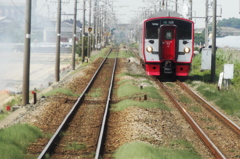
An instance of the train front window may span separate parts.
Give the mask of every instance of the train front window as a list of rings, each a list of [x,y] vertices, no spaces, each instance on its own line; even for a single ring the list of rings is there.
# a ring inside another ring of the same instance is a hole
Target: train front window
[[[167,40],[172,40],[172,34],[173,36],[172,30],[166,30],[164,34],[164,39]]]
[[[158,39],[158,32],[159,24],[159,20],[155,21],[157,20],[146,22],[146,38],[149,39]]]

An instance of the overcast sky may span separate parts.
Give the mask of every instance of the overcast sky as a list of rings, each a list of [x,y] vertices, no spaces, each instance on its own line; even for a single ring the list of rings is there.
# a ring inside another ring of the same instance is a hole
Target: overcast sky
[[[115,11],[116,15],[121,23],[126,22],[130,22],[132,18],[134,18],[140,15],[141,11],[148,8],[153,8],[153,4],[155,5],[159,5],[159,1],[160,2],[164,0],[111,0],[113,3],[114,8],[112,9]],[[222,17],[217,19],[219,19],[220,20],[224,18],[232,18],[230,17],[240,18],[239,9],[239,2],[240,0],[217,0],[218,8],[218,15],[220,15],[220,8],[222,8]],[[192,0],[193,6],[193,21],[197,22],[196,23],[196,27],[204,27],[204,19],[202,18],[194,18],[195,17],[201,17],[205,16],[205,4],[206,0]],[[45,14],[49,13],[45,10],[47,9],[47,4],[57,0],[38,0],[38,12],[44,12],[44,15]],[[64,4],[63,7],[63,11],[69,13],[73,13],[73,4],[74,0],[61,0],[64,1],[68,1],[71,3],[69,4]],[[179,6],[178,4],[179,11],[182,15],[183,9],[183,4],[187,4],[189,0],[178,0]],[[56,8],[56,4],[52,3],[50,9],[49,14],[53,16],[53,15],[57,13],[53,13]],[[174,4],[175,0],[168,0],[169,6],[172,10],[173,9],[175,8]],[[83,0],[79,0],[79,8],[82,8],[82,4]],[[212,15],[212,8],[210,5],[209,10],[209,15]],[[81,12],[83,11],[79,10],[79,18],[82,18]],[[210,4],[213,0],[208,0]],[[14,1],[19,1],[17,0],[11,0]],[[102,1],[106,1],[107,0],[102,0]],[[90,2],[86,2],[87,4]],[[88,10],[87,13],[85,14],[88,14]]]
[[[240,0],[217,0],[218,10],[218,15],[220,15],[220,8],[222,8],[222,18],[217,18],[219,19],[235,17],[236,18],[240,18],[239,9],[239,2]],[[121,16],[124,18],[124,19],[130,19],[131,16],[130,15],[138,13],[136,12],[130,12],[128,11],[135,10],[139,10],[138,8],[141,6],[149,7],[151,3],[153,0],[144,0],[148,2],[145,2],[144,4],[143,0],[115,0],[115,4],[121,5],[129,5],[129,7],[125,7],[121,8],[122,12],[126,14]],[[206,0],[192,0],[193,6],[193,17],[201,17],[205,16],[205,8]],[[204,19],[199,19],[193,18],[193,19],[196,23],[196,27],[203,27],[204,25]],[[181,13],[183,4],[188,2],[188,0],[178,0],[179,6],[179,10]],[[212,15],[212,7],[210,7],[209,10],[209,15]],[[213,1],[211,0],[209,0],[209,3]],[[173,6],[172,8],[174,9],[175,7]],[[156,5],[156,0],[155,3]]]

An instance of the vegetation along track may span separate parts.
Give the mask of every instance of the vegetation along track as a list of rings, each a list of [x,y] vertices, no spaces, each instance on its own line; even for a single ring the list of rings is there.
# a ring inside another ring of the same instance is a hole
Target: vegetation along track
[[[107,110],[105,113],[106,106],[108,106],[111,90],[112,85],[116,63],[116,59],[106,58],[102,64],[96,72],[92,79],[87,86],[84,91],[66,117],[46,146],[38,158],[45,158],[51,154],[51,158],[72,158],[77,157],[92,158],[96,154],[95,158],[98,158],[100,151],[103,134],[104,126],[103,127],[100,125],[106,125],[102,121],[106,122]]]
[[[239,131],[239,127],[233,123],[226,117],[222,117],[223,115],[217,111],[211,106],[203,100],[199,101],[199,96],[198,100],[192,95],[196,93],[194,93],[183,84],[178,81],[175,83],[169,83],[167,82],[163,83],[159,82],[159,85],[163,88],[178,107],[182,113],[189,122],[200,137],[216,158],[240,158],[240,144],[239,140],[240,138]]]

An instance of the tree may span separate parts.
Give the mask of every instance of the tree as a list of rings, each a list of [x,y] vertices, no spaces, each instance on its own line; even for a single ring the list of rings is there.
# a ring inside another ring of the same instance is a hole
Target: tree
[[[235,28],[240,29],[240,19],[236,18],[232,17],[234,18],[224,19],[219,21],[217,25],[220,27],[231,27]]]
[[[195,37],[194,40],[196,44],[204,44],[205,42],[205,35],[202,33],[195,33]]]

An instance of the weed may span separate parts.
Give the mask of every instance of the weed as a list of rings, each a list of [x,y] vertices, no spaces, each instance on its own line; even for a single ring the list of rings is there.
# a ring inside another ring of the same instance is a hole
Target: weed
[[[196,159],[201,158],[196,152],[192,150],[192,147],[190,150],[187,148],[181,149],[183,148],[175,148],[175,149],[164,147],[154,147],[154,146],[144,142],[133,142],[122,145],[120,148],[118,148],[113,156],[117,159],[124,159],[128,158],[135,159],[143,158],[150,159],[148,158],[155,159],[190,159],[194,158]]]
[[[145,102],[139,101],[135,101],[128,99],[127,100],[123,100],[120,102],[116,104],[114,104],[110,107],[112,107],[112,110],[116,111],[120,111],[126,109],[126,108],[134,106],[146,108],[159,108],[161,109],[170,111],[170,108],[168,107],[164,104],[160,102],[155,102],[143,101]]]
[[[43,136],[40,130],[32,126],[25,124],[17,124],[10,127],[4,129],[0,129],[0,150],[1,158],[7,158],[5,159],[15,158],[17,159],[24,158],[24,154],[26,154],[27,149],[26,149],[29,145],[31,143],[35,142],[36,139],[41,137]]]
[[[191,103],[193,101],[191,99],[186,96],[181,94],[179,97],[179,101],[187,104],[187,103]]]
[[[86,145],[81,143],[73,142],[71,143],[69,143],[66,147],[67,150],[81,150],[86,148]]]
[[[190,109],[194,112],[201,112],[201,108],[196,106],[192,106]]]
[[[62,88],[59,88],[55,89],[43,95],[47,96],[56,95],[54,94],[60,93],[70,96],[74,96],[78,97],[79,95],[80,94],[76,94],[74,93],[70,90]]]
[[[206,127],[207,129],[212,130],[216,130],[217,128],[213,126],[208,126],[210,127]]]

